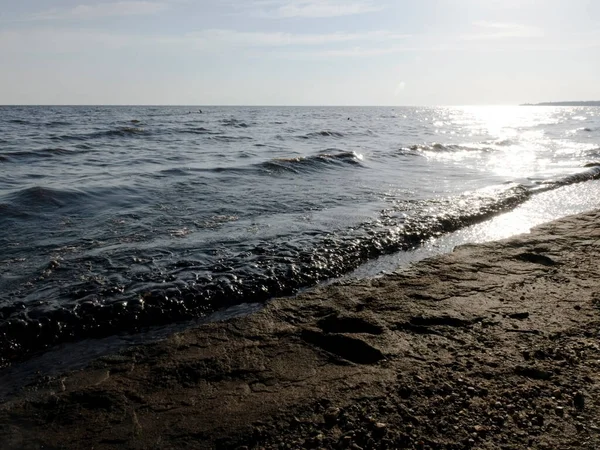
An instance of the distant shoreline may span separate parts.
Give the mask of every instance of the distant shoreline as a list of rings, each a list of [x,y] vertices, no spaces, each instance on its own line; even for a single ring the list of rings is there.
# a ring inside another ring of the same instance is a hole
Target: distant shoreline
[[[552,102],[530,103],[525,103],[520,106],[600,106],[600,101],[562,101],[560,102]]]

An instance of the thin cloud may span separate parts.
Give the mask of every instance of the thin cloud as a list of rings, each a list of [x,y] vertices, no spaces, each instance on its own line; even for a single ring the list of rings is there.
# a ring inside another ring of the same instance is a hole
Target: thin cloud
[[[297,34],[278,32],[241,32],[233,30],[221,29],[212,29],[186,35],[187,39],[194,40],[207,45],[231,45],[239,47],[273,47],[296,46],[313,46],[352,42],[379,42],[402,39],[409,36],[385,31],[376,31],[360,33],[340,33],[342,32],[323,34]]]
[[[0,54],[5,53],[21,54],[31,48],[47,55],[87,52],[91,49],[97,50],[106,49],[115,50],[131,48],[140,48],[146,45],[160,44],[160,42],[147,36],[105,32],[97,30],[73,29],[30,29],[26,30],[0,31]]]
[[[226,50],[255,50],[263,53],[268,50],[271,55],[274,48],[284,49],[287,54],[301,53],[307,48],[317,49],[317,53],[326,54],[330,52],[331,56],[355,55],[363,51],[357,47],[347,50],[335,47],[352,42],[359,45],[374,45],[385,42],[400,41],[410,36],[384,31],[375,31],[359,33],[299,34],[287,33],[245,32],[214,29],[180,35],[151,35],[123,34],[91,29],[44,29],[0,31],[0,50],[19,52],[24,48],[32,48],[49,52],[68,52],[81,51],[91,48],[119,48],[134,47],[139,48],[157,45],[191,49],[196,51],[219,52]],[[380,54],[389,52],[389,50],[374,49],[365,51]]]
[[[64,10],[52,10],[33,15],[28,19],[33,21],[54,20],[65,20],[69,19],[86,20],[109,17],[121,16],[150,15],[161,12],[169,8],[169,4],[165,2],[135,1],[119,1],[121,2],[101,3],[93,5],[78,5],[70,9]]]
[[[415,50],[414,48],[401,46],[395,47],[358,47],[342,49],[324,50],[325,51],[314,52],[310,54],[307,53],[306,56],[321,57],[321,58],[340,57],[371,57],[411,51]]]
[[[470,34],[462,35],[460,39],[467,40],[492,40],[503,39],[526,38],[535,38],[544,36],[544,32],[539,28],[520,24],[508,23],[500,23],[483,21],[479,21],[472,24],[476,27],[477,31]]]
[[[258,14],[263,17],[278,18],[324,18],[364,14],[381,11],[383,7],[370,1],[355,1],[345,2],[337,0],[294,0],[280,1],[275,0],[271,1],[259,1],[253,5],[263,7]]]
[[[517,45],[519,51],[555,51],[585,49],[594,49],[600,47],[600,34],[596,32],[573,36],[569,39],[533,40],[528,42],[498,41],[492,46],[490,42],[454,39],[450,36],[438,36],[425,39],[421,36],[396,34],[389,31],[374,31],[363,33],[298,34],[288,33],[244,32],[232,30],[206,30],[193,33],[175,34],[145,34],[112,32],[95,29],[44,28],[0,30],[0,55],[20,55],[34,51],[46,55],[87,53],[104,50],[134,51],[162,51],[185,52],[189,54],[214,53],[240,54],[260,58],[264,57],[297,60],[329,60],[333,58],[371,58],[400,53],[451,52],[492,51],[515,51]]]

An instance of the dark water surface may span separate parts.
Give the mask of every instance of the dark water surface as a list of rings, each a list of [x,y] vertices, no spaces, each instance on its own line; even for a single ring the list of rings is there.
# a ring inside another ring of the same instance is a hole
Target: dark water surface
[[[407,251],[451,231],[461,233],[501,212],[527,211],[527,216],[485,222],[488,237],[508,235],[531,223],[598,206],[600,168],[592,164],[600,160],[600,107],[349,108],[239,107],[163,107],[0,107],[0,363],[4,365],[57,343],[134,332],[204,316],[229,306],[264,301],[366,267],[374,267],[384,254],[392,266]]]

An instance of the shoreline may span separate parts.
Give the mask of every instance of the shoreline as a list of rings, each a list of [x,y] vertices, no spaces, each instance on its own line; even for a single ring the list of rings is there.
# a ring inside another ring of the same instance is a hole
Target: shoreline
[[[302,448],[600,448],[600,349],[598,342],[600,323],[600,274],[597,263],[600,256],[600,210],[564,218],[534,228],[531,233],[495,242],[459,246],[451,253],[416,262],[408,270],[373,279],[339,283],[311,290],[294,298],[275,299],[253,315],[205,325],[176,334],[161,342],[130,348],[118,354],[99,358],[85,369],[57,377],[41,379],[0,406],[0,440],[10,449],[33,448]]]

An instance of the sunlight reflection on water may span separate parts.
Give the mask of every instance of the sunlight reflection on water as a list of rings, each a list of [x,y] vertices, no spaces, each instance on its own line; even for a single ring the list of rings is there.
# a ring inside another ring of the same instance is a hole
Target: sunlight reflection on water
[[[413,251],[386,256],[366,264],[350,274],[347,278],[361,278],[378,275],[404,269],[411,263],[440,254],[451,252],[456,246],[468,243],[483,243],[507,238],[520,234],[529,232],[534,227],[559,218],[592,210],[600,207],[600,180],[585,183],[566,186],[552,191],[542,192],[508,213],[502,214],[482,223],[467,227],[449,235],[430,240],[422,246]]]

